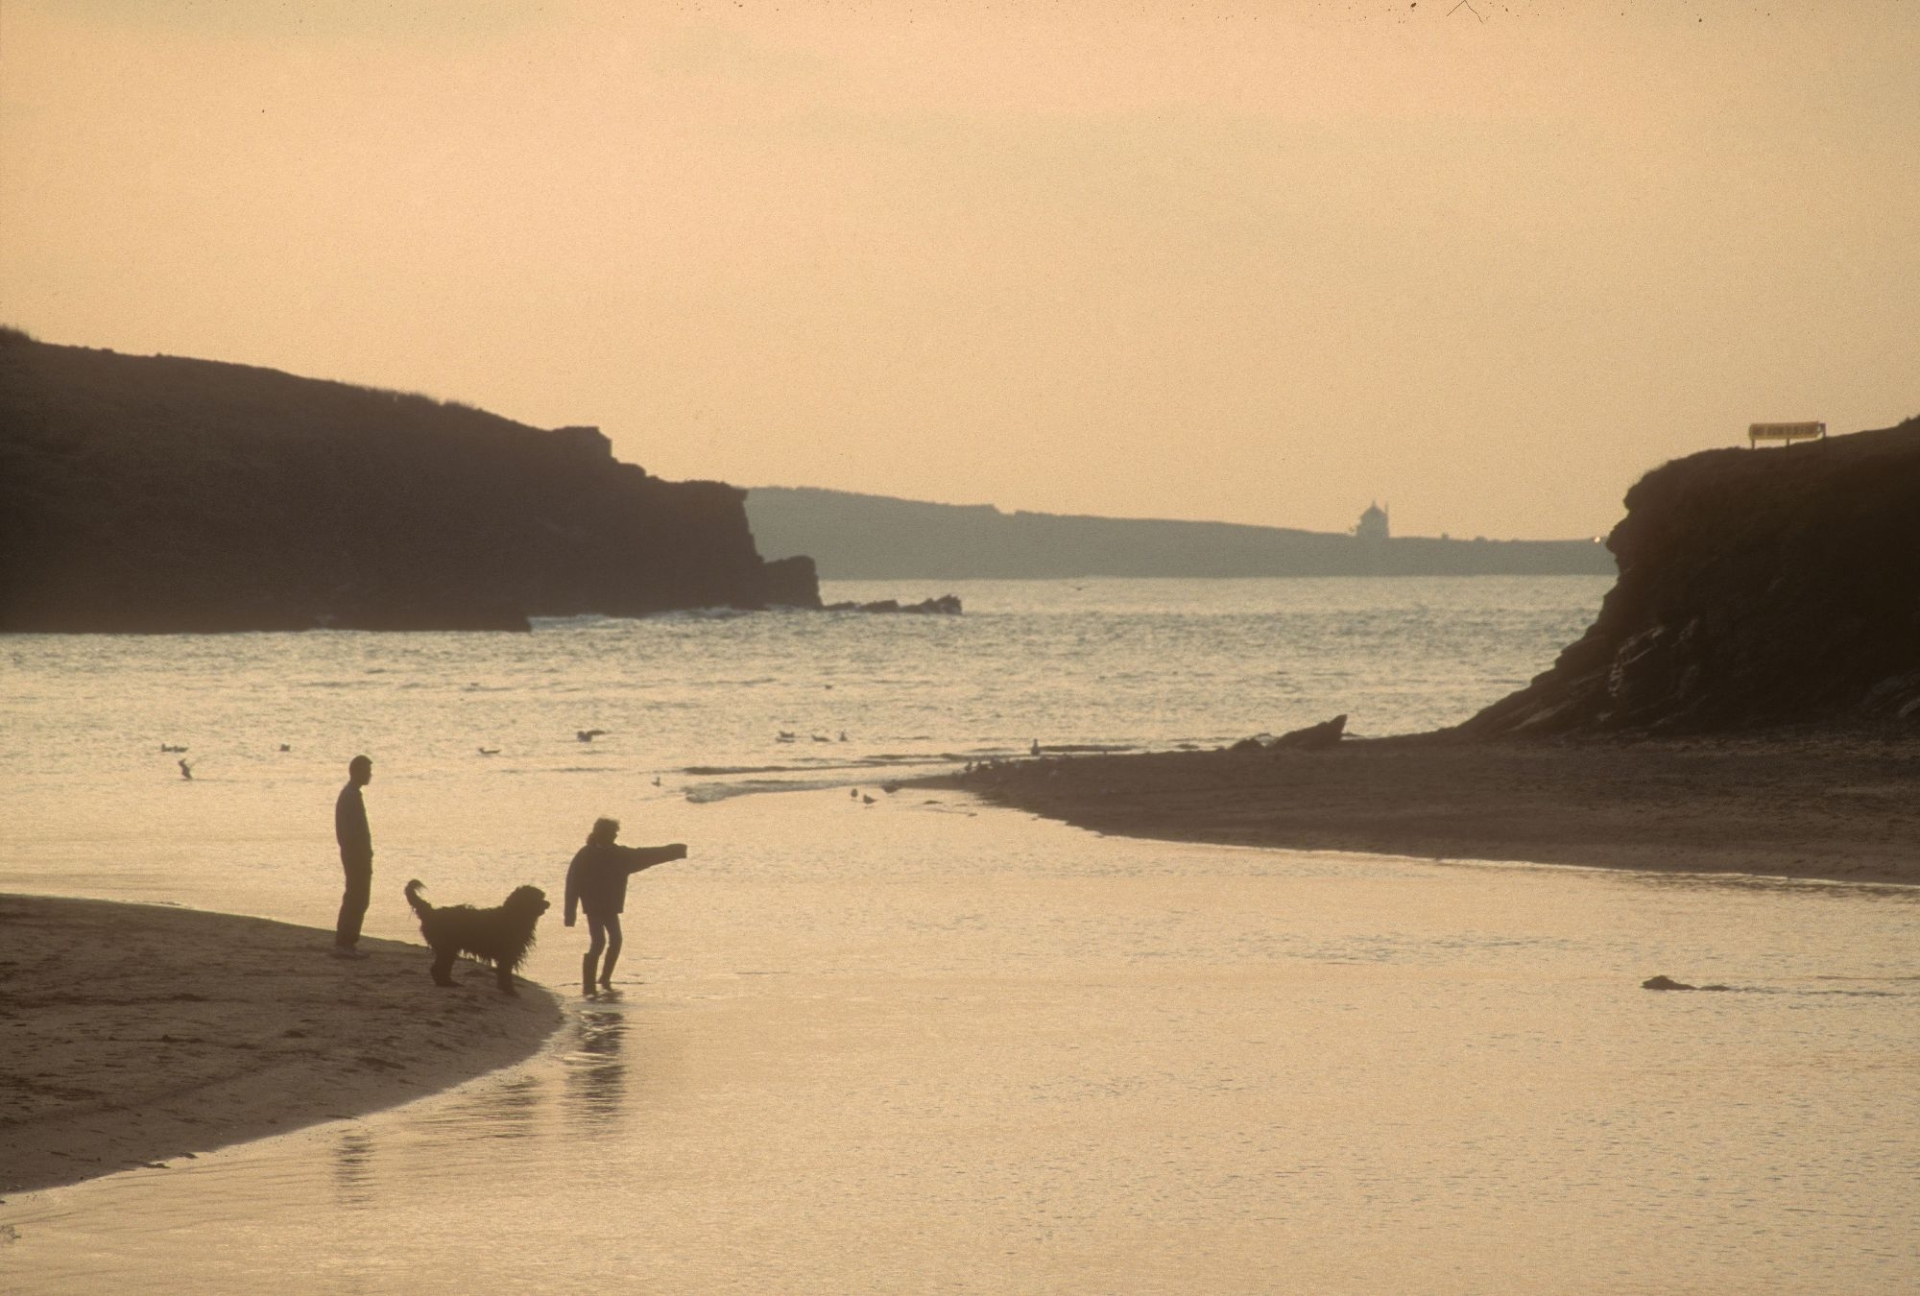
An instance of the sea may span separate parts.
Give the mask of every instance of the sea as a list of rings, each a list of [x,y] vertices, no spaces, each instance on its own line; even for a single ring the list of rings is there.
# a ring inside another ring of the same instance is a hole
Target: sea
[[[182,905],[330,927],[340,891],[331,804],[354,754],[376,763],[366,798],[377,850],[370,936],[419,939],[399,888],[417,876],[437,900],[491,903],[525,881],[559,894],[566,864],[597,816],[621,818],[629,844],[686,841],[690,855],[634,879],[616,995],[585,1001],[574,983],[585,936],[548,915],[526,974],[566,997],[566,1025],[532,1061],[403,1107],[0,1203],[0,1292],[721,1292],[1883,1293],[1920,1291],[1920,896],[1903,887],[1610,870],[1208,846],[1105,837],[910,782],[971,763],[1097,751],[1206,749],[1347,714],[1349,733],[1377,736],[1453,724],[1524,684],[1591,623],[1610,581],[1587,577],[1478,578],[825,583],[829,601],[959,595],[962,616],[730,611],[537,622],[532,633],[9,636],[0,644],[0,890]],[[1654,974],[1731,989],[1693,994],[1642,990]]]

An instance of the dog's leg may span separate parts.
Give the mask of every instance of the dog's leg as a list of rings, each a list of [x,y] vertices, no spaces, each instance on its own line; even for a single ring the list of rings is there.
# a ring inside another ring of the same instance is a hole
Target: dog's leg
[[[497,985],[501,991],[510,995],[518,995],[515,987],[512,966],[505,960],[496,960]]]
[[[434,949],[434,960],[431,971],[433,980],[437,985],[449,987],[458,985],[451,974],[457,951],[447,947],[447,949]]]

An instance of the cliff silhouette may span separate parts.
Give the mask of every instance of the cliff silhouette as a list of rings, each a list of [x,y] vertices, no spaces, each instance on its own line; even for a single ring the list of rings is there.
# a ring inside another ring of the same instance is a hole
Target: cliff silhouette
[[[1602,546],[1590,540],[1535,541],[1404,537],[1380,538],[1228,523],[1004,512],[990,505],[958,506],[812,488],[756,487],[748,493],[747,508],[753,530],[768,554],[811,554],[823,576],[833,579],[1017,579],[1111,577],[1198,578],[1363,575],[1460,575],[1613,574],[1613,560]]]
[[[1485,709],[1452,732],[1465,736],[1599,732],[1706,733],[1798,724],[1920,722],[1920,416],[1894,427],[1772,449],[1720,449],[1671,462],[1645,475],[1626,495],[1627,513],[1607,540],[1620,573],[1591,628],[1526,688]]]
[[[528,616],[636,615],[707,606],[820,605],[812,562],[803,556],[769,564],[757,553],[739,488],[716,482],[666,482],[613,458],[609,440],[593,428],[536,429],[471,407],[234,364],[42,344],[15,330],[0,330],[0,631],[147,632],[290,630],[318,627],[401,629],[525,628]]]

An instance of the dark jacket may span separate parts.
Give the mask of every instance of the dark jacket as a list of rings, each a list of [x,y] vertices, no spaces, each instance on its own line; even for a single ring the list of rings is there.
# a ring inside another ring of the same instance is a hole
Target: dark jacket
[[[350,780],[337,797],[335,812],[336,838],[343,856],[372,857],[373,851],[369,825],[360,787]]]
[[[602,918],[623,913],[628,880],[632,874],[657,864],[686,857],[686,847],[682,844],[654,847],[625,847],[617,844],[589,842],[576,853],[567,872],[564,915],[565,926],[574,924],[577,907],[584,910],[590,918]]]

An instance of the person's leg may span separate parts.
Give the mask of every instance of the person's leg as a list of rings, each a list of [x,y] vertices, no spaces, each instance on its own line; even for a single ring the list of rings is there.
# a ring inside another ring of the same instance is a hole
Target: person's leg
[[[606,931],[601,919],[590,913],[586,915],[590,938],[590,945],[582,960],[582,981],[583,993],[590,994],[594,991],[595,967],[600,954],[606,944]]]
[[[336,925],[336,948],[352,950],[358,942],[364,917],[369,905],[372,865],[371,858],[342,855],[342,863],[345,876],[345,886]]]
[[[611,976],[622,947],[622,933],[619,916],[615,914],[606,918],[608,937],[608,943],[599,983],[604,988],[611,989]]]

